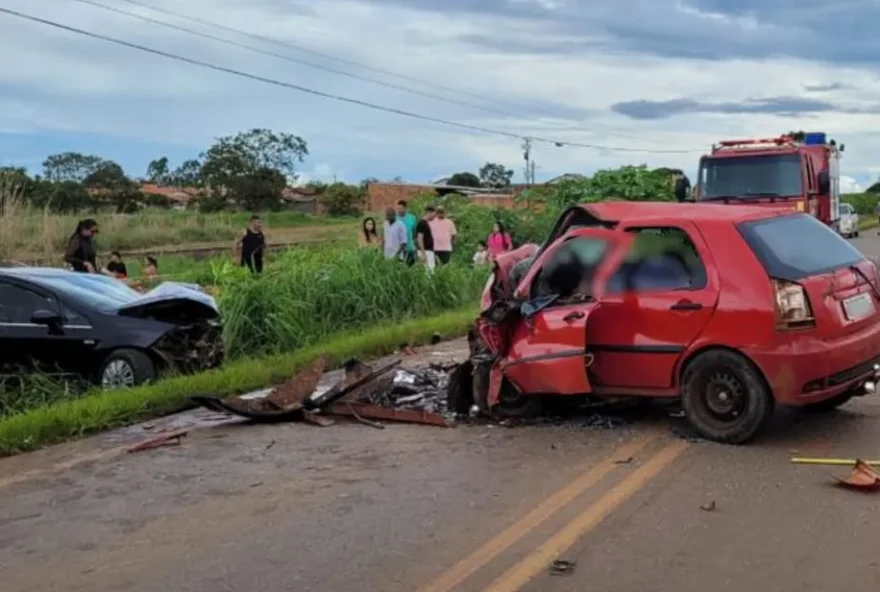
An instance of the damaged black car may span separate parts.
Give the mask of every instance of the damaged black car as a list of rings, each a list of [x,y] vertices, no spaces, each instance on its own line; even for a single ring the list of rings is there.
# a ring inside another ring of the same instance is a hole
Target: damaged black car
[[[223,359],[222,329],[219,310],[214,299],[195,285],[167,282],[144,294],[111,277],[94,274],[86,274],[51,268],[12,268],[0,270],[0,373],[9,374],[31,371],[82,377],[105,388],[130,387],[153,380],[162,373],[191,373],[220,366]]]

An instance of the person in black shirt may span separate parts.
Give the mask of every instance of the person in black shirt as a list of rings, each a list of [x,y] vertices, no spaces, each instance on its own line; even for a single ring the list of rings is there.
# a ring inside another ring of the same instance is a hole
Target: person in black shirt
[[[98,223],[93,219],[84,219],[79,222],[74,232],[70,237],[67,248],[65,252],[65,261],[73,271],[84,273],[97,273],[96,250],[93,241],[94,235],[98,233]]]
[[[122,260],[122,255],[117,251],[111,252],[111,259],[107,266],[107,271],[117,279],[121,279],[122,280],[127,279],[127,269],[126,265]]]
[[[263,259],[266,247],[266,238],[263,231],[262,219],[257,215],[252,215],[249,221],[248,226],[240,236],[236,243],[236,250],[240,250],[240,264],[247,267],[254,273],[262,273],[263,269]]]
[[[677,169],[673,171],[674,179],[674,194],[677,202],[684,202],[689,200],[689,191],[691,188],[691,183],[683,171]]]
[[[419,258],[429,270],[434,270],[436,263],[434,248],[434,241],[429,222],[435,217],[436,211],[434,207],[429,205],[425,209],[424,217],[417,223],[415,231],[416,237],[416,246]]]

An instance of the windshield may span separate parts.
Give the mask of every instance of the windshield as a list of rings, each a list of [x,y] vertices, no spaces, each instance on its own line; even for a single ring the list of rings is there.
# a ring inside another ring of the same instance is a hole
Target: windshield
[[[857,263],[863,259],[863,255],[849,242],[814,217],[803,214],[742,223],[738,225],[744,239],[760,261],[770,277],[792,281],[797,281],[803,278],[828,272]]]
[[[727,197],[754,198],[801,196],[803,193],[800,156],[796,154],[745,155],[733,157],[717,158],[706,157],[702,159],[699,174],[700,200]]]
[[[30,279],[54,291],[65,294],[100,310],[112,312],[142,297],[142,295],[118,280],[103,275],[70,273],[66,274],[39,276]]]

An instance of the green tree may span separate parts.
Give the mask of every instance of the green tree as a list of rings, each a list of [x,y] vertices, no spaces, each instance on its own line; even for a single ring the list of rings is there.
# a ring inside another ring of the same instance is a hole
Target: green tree
[[[168,184],[179,187],[200,187],[204,186],[202,174],[202,164],[199,160],[193,159],[185,161],[178,167],[169,173]]]
[[[219,138],[202,156],[202,178],[211,186],[217,188],[229,187],[231,180],[238,176],[256,173],[258,170],[275,169],[287,178],[296,178],[296,164],[301,163],[308,152],[306,142],[301,137],[286,133],[277,133],[267,129],[253,129],[236,135]]]
[[[101,157],[74,152],[65,152],[49,155],[42,164],[44,177],[48,180],[54,182],[70,181],[81,182],[98,168],[105,161]]]
[[[150,162],[147,168],[146,179],[151,183],[159,185],[168,185],[170,178],[170,170],[168,158],[163,156]]]
[[[514,174],[514,170],[505,168],[504,165],[496,163],[486,163],[479,171],[479,177],[480,181],[483,186],[497,189],[509,187]]]
[[[327,213],[332,216],[352,216],[359,215],[363,206],[365,199],[364,191],[358,186],[349,185],[339,182],[328,185],[319,197],[319,202]]]
[[[869,186],[866,190],[866,192],[871,193],[880,193],[880,181],[879,181]]]
[[[451,176],[448,181],[447,184],[451,186],[471,187],[476,188],[481,187],[481,179],[476,175],[469,172],[459,172]]]
[[[121,166],[112,161],[104,160],[96,165],[92,171],[87,176],[81,180],[82,184],[87,188],[92,189],[100,189],[112,191],[119,190],[125,188],[132,183],[125,173]]]
[[[287,185],[287,179],[280,171],[272,167],[264,166],[253,171],[237,175],[229,180],[227,185],[230,198],[243,207],[251,211],[270,210],[277,211],[282,205],[283,192]]]

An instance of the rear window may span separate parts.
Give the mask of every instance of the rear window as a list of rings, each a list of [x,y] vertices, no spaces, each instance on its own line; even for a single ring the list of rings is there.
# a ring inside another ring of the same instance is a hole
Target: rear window
[[[774,278],[795,281],[810,276],[829,272],[842,267],[846,267],[862,260],[864,256],[845,239],[814,217],[804,214],[800,214],[737,224],[738,229],[769,275]]]

